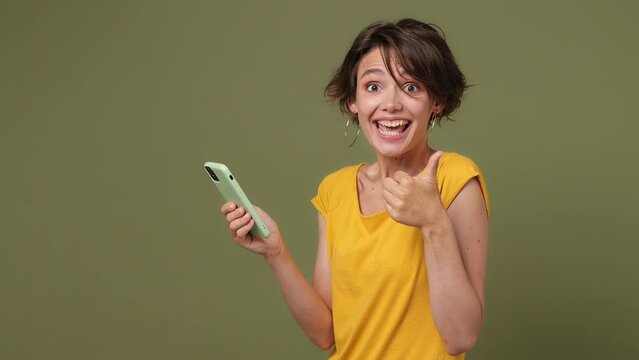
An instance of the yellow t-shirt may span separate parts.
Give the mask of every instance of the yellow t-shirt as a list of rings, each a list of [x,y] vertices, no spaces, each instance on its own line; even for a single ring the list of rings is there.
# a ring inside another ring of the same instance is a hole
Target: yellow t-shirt
[[[434,323],[430,309],[428,281],[424,255],[424,241],[420,229],[398,223],[385,212],[365,216],[360,213],[357,186],[357,173],[362,164],[346,167],[329,175],[319,184],[318,193],[311,201],[327,222],[327,242],[332,281],[332,297],[335,346],[329,359],[367,360],[376,359],[426,360],[445,359],[464,359],[464,354],[454,357],[449,355]],[[444,207],[448,208],[465,184],[472,178],[478,177],[488,209],[489,205],[484,178],[477,166],[470,159],[455,153],[445,153],[440,160],[437,176],[438,186]]]

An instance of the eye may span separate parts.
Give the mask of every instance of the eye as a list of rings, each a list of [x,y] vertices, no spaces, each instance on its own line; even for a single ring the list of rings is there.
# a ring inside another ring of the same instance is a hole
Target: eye
[[[375,83],[368,83],[366,87],[367,91],[372,92],[377,92],[381,89],[380,88],[379,84]]]
[[[419,91],[420,89],[418,85],[414,83],[408,83],[404,86],[404,90],[409,93],[414,93]]]

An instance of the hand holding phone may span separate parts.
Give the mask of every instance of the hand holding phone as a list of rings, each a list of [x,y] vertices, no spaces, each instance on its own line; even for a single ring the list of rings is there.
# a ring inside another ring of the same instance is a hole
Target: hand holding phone
[[[254,221],[254,225],[249,233],[262,238],[268,238],[270,233],[264,222],[245,194],[236,178],[232,174],[226,165],[220,163],[210,162],[206,162],[204,166],[207,173],[223,197],[228,202],[234,202],[237,206],[245,209],[252,217]]]

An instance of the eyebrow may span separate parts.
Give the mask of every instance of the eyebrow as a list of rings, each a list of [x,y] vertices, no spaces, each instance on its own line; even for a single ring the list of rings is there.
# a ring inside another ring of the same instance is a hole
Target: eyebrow
[[[383,70],[379,68],[369,68],[363,72],[360,78],[360,79],[365,77],[366,75],[375,73],[378,74],[383,74],[387,73]],[[403,78],[409,78],[410,74],[409,74],[405,71],[401,70],[403,71],[398,75]]]
[[[365,77],[366,75],[374,73],[381,74],[385,74],[385,71],[382,70],[378,68],[370,68],[363,72],[360,78],[360,79]]]

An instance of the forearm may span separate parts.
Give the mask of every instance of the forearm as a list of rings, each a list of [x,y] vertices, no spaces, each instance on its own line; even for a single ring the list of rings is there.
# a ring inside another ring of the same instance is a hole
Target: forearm
[[[332,312],[317,292],[301,272],[291,256],[286,246],[283,246],[282,251],[278,254],[271,255],[266,258],[267,262],[274,272],[279,283],[288,307],[296,321],[313,343],[322,349],[329,349],[334,343],[333,333]]]
[[[426,229],[422,229],[425,245],[425,255],[429,284],[431,310],[435,324],[446,345],[448,353],[457,354],[470,350],[474,345],[478,337],[483,317],[483,309],[478,295],[472,285],[465,270],[453,226],[449,218],[445,215],[439,223]]]

